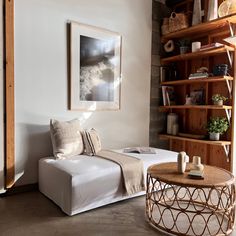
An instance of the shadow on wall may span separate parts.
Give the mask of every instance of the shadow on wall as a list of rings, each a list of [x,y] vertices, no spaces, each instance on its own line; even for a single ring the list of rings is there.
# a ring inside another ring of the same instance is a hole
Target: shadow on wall
[[[20,137],[16,137],[17,142],[16,145],[16,165],[15,172],[17,183],[17,185],[21,185],[21,183],[28,183],[26,184],[36,183],[38,179],[38,160],[42,158],[52,156],[53,154],[51,140],[50,136],[49,125],[45,125],[23,124],[21,123],[16,126],[17,131],[16,133],[20,134]]]

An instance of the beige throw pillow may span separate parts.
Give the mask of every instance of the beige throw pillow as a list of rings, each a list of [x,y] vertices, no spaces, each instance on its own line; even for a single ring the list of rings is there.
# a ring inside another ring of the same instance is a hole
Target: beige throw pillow
[[[84,130],[82,133],[84,143],[85,153],[87,155],[93,156],[97,154],[101,149],[101,143],[100,138],[97,131],[94,129],[90,129],[92,130]]]
[[[50,120],[50,128],[51,136],[53,147],[53,152],[55,157],[59,159],[63,159],[77,155],[81,154],[83,151],[83,144],[82,137],[80,131],[80,124],[79,120],[75,119],[70,121],[62,122],[55,120]]]

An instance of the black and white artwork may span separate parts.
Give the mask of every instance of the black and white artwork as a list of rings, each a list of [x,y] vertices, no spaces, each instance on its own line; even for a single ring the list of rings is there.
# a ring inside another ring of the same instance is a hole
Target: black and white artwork
[[[121,37],[116,33],[98,28],[76,23],[72,23],[71,32],[71,109],[88,110],[110,110],[119,109],[120,97],[120,51]]]
[[[80,35],[80,97],[81,101],[114,101],[114,65],[112,62],[115,56],[114,45],[114,40],[102,40]]]

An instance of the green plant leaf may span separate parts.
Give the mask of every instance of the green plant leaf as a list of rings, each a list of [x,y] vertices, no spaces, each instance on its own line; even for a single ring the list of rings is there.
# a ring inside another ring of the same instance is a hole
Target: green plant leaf
[[[227,131],[229,127],[229,125],[228,120],[224,117],[211,117],[209,121],[208,120],[207,129],[209,133],[219,133],[221,134]]]

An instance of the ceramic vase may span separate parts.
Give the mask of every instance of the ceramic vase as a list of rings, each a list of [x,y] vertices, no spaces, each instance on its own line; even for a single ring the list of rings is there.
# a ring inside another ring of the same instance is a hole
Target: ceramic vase
[[[182,174],[184,173],[186,169],[186,165],[188,160],[188,157],[185,152],[180,152],[178,155],[177,161],[178,165],[177,163],[178,167],[178,173]]]
[[[209,0],[208,7],[207,21],[210,21],[218,18],[218,0]]]
[[[176,124],[173,124],[172,131],[172,135],[178,135],[179,130],[179,126],[178,123],[174,123]]]
[[[173,132],[172,133],[173,129],[173,125],[178,123],[178,118],[177,114],[173,113],[169,113],[167,117],[167,134],[172,134]]]
[[[193,156],[192,170],[202,171],[200,172],[202,172],[204,168],[204,167],[201,163],[201,157],[197,156]]]
[[[194,0],[193,16],[192,21],[192,25],[196,25],[202,22],[202,15],[201,4],[201,0]]]

